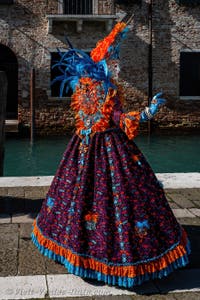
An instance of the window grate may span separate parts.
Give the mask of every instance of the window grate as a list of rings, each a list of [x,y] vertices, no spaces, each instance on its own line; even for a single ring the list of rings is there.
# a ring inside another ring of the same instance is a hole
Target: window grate
[[[80,15],[91,14],[93,13],[93,0],[64,0],[64,14]]]

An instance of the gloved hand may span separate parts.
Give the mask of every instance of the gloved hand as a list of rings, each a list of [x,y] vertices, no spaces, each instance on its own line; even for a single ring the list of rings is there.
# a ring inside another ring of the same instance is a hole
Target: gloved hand
[[[163,97],[162,99],[161,97],[163,93],[161,92],[160,92],[156,94],[153,98],[150,105],[149,110],[150,108],[150,112],[153,116],[158,110],[159,106],[163,105],[166,101]]]
[[[161,97],[163,93],[162,92],[158,92],[153,98],[151,102],[150,106],[145,108],[144,111],[141,112],[140,119],[141,122],[149,120],[157,113],[159,106],[163,105],[166,101],[165,99],[161,98]]]

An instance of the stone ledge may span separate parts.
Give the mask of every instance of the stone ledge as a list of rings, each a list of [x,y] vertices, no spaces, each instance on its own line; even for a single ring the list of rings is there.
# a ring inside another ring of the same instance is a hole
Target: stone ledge
[[[114,20],[117,18],[116,15],[71,15],[59,14],[57,15],[47,15],[48,23],[48,33],[52,33],[53,29],[53,22],[75,22],[76,24],[76,29],[77,33],[78,33],[82,32],[83,28],[83,22],[89,22],[93,21],[98,22],[104,22],[106,26],[106,31],[109,32],[111,31],[113,23],[113,19]]]
[[[168,277],[161,280],[151,281],[136,287],[132,290],[121,289],[117,287],[103,285],[96,286],[83,281],[80,277],[71,274],[61,275],[50,275],[20,276],[0,277],[0,284],[1,294],[0,299],[8,300],[11,299],[34,299],[50,297],[52,299],[63,299],[67,297],[66,299],[90,299],[88,300],[96,299],[103,300],[108,299],[110,300],[115,298],[120,300],[137,299],[146,299],[150,296],[150,299],[178,299],[198,299],[200,290],[199,285],[199,281],[200,269],[192,269],[190,270],[180,270]],[[186,295],[183,296],[183,293],[191,293]],[[198,296],[194,298],[191,296],[193,295]],[[180,293],[181,297],[178,296]]]
[[[193,172],[189,173],[156,173],[157,178],[161,181],[165,189],[181,189],[200,188],[200,172]],[[31,176],[29,177],[1,177],[0,180],[0,188],[15,187],[20,187],[35,186],[39,187],[43,186],[50,186],[52,179],[53,181],[53,176]]]

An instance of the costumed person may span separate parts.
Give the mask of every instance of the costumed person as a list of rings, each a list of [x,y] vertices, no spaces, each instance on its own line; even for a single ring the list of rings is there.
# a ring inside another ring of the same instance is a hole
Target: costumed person
[[[60,53],[60,61],[53,66],[60,69],[60,76],[54,80],[61,80],[61,94],[70,87],[73,91],[71,106],[75,113],[76,130],[67,147],[40,211],[33,225],[32,240],[42,254],[62,264],[67,268],[68,272],[84,278],[91,278],[108,284],[127,288],[131,288],[145,281],[166,276],[174,270],[187,264],[190,251],[189,243],[186,233],[177,221],[167,201],[162,187],[145,158],[133,140],[137,133],[139,123],[151,119],[164,102],[160,93],[155,96],[150,105],[142,111],[123,112],[123,105],[116,81],[119,70],[118,60],[119,43],[127,29],[126,23],[121,22],[116,24],[110,34],[104,39],[98,43],[96,48],[92,50],[90,56],[79,50],[73,48],[64,54]]]

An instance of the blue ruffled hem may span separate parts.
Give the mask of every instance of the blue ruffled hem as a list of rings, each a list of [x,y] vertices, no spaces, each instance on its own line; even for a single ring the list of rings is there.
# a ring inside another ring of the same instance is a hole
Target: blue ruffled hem
[[[186,248],[186,254],[169,265],[165,268],[160,271],[157,271],[153,273],[145,273],[147,274],[137,276],[133,278],[108,275],[103,274],[99,272],[89,269],[85,269],[81,267],[77,267],[71,264],[67,259],[62,256],[56,254],[52,251],[39,244],[39,243],[35,235],[32,232],[32,240],[34,244],[43,255],[60,263],[64,265],[67,269],[69,273],[85,278],[89,278],[99,280],[97,281],[102,281],[109,285],[117,285],[121,287],[127,288],[131,288],[137,285],[141,285],[142,283],[146,281],[164,277],[167,276],[175,270],[182,267],[186,266],[188,263],[188,256],[191,252],[190,248],[190,244],[189,239]]]

